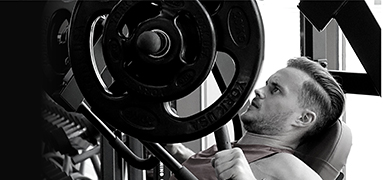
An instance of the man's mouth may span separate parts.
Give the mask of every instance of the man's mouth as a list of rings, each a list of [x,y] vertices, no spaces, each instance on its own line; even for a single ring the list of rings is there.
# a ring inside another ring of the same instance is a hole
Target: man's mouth
[[[251,105],[258,109],[260,107],[256,101],[257,100],[252,100],[252,101]]]

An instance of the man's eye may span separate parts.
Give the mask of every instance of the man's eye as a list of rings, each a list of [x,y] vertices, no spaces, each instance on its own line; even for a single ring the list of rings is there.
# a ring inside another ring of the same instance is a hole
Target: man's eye
[[[279,88],[275,87],[272,89],[272,91],[273,95],[274,93],[278,93],[280,91]]]

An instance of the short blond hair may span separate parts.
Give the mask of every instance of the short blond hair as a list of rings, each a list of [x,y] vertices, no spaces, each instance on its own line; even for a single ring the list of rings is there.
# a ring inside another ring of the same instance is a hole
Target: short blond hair
[[[310,108],[317,113],[317,121],[312,129],[306,133],[302,140],[306,139],[306,138],[317,134],[327,127],[334,123],[342,114],[344,109],[345,100],[344,93],[339,83],[335,79],[329,72],[328,70],[323,67],[318,63],[311,60],[305,57],[300,57],[288,60],[287,67],[290,67],[298,69],[304,72],[310,76],[312,80],[305,81],[302,86],[300,94],[298,99],[302,107],[306,108]]]

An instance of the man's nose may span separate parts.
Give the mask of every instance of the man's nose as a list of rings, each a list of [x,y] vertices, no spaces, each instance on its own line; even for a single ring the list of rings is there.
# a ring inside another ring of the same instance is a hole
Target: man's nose
[[[255,94],[255,97],[260,99],[264,99],[265,98],[265,94],[264,94],[262,89],[256,89],[254,90]]]

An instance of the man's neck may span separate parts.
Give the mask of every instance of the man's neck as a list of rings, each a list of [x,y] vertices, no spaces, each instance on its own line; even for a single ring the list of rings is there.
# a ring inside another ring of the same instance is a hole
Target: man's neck
[[[280,136],[276,136],[266,135],[257,134],[249,132],[245,132],[241,139],[239,139],[237,143],[240,144],[254,144],[270,146],[272,147],[286,149],[290,149],[292,150],[296,148],[297,146],[297,144],[291,142],[285,138]]]

